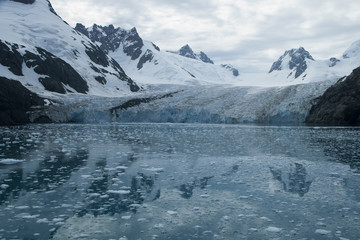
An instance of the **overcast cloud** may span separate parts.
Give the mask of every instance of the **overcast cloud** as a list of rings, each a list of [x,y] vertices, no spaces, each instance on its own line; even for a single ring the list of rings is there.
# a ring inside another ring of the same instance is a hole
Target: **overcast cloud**
[[[95,23],[99,25],[112,25],[128,29],[136,27],[141,37],[157,44],[163,50],[176,50],[187,43],[196,51],[203,51],[217,63],[231,63],[237,66],[243,71],[256,69],[267,71],[271,65],[285,50],[302,46],[310,52],[315,59],[327,59],[333,56],[339,57],[353,42],[360,39],[360,2],[356,0],[226,0],[146,0],[142,1],[126,0],[50,0],[54,8],[60,16],[72,26],[79,22],[88,27]]]

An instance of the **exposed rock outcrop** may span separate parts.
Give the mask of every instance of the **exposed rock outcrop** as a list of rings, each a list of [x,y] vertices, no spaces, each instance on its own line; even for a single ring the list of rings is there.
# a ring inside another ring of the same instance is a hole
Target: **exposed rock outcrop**
[[[44,100],[34,93],[33,93],[23,86],[20,82],[13,80],[8,79],[4,77],[0,77],[0,86],[1,84],[0,93],[0,125],[22,124],[30,122],[29,113],[34,106],[44,106]]]
[[[317,102],[311,109],[306,119],[307,123],[315,124],[338,125],[360,125],[360,67],[352,71],[352,73],[349,76],[341,79],[335,84],[325,91],[325,92],[322,96],[318,98]]]

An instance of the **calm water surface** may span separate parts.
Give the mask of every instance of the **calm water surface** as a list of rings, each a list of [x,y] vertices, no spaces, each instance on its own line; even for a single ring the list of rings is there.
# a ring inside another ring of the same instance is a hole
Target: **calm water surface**
[[[121,125],[31,125],[0,128],[0,239],[312,239],[360,239],[360,128],[269,127],[263,126],[180,124],[125,124]]]

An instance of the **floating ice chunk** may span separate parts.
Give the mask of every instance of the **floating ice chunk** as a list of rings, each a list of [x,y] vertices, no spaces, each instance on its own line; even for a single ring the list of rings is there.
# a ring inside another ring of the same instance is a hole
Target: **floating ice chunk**
[[[62,218],[53,218],[52,221],[55,222],[61,222],[65,220]]]
[[[239,199],[248,199],[250,197],[248,196],[239,196]]]
[[[317,229],[316,228],[315,233],[323,235],[326,235],[331,233],[332,232],[327,230],[321,229]]]
[[[123,195],[128,194],[131,192],[128,190],[108,190],[107,193],[119,194]]]
[[[82,234],[77,234],[72,237],[75,239],[88,238],[91,236],[88,234],[80,233]]]
[[[225,216],[222,218],[226,221],[229,221],[230,219],[230,217],[229,216]]]
[[[90,197],[97,197],[101,195],[98,193],[91,193],[87,195]]]
[[[260,219],[266,221],[271,222],[272,220],[267,217],[260,217]]]
[[[33,215],[29,215],[31,214],[22,216],[23,219],[34,219],[39,217],[40,215],[39,214]]]
[[[0,164],[7,164],[5,165],[17,164],[25,161],[25,160],[9,159],[0,159]]]
[[[154,228],[159,229],[160,228],[164,228],[164,224],[158,223],[160,224],[156,224],[155,223]]]
[[[175,211],[168,211],[166,212],[170,215],[177,215],[177,212]]]
[[[282,228],[280,228],[271,226],[265,229],[265,230],[269,232],[271,232],[278,233],[282,231]]]
[[[152,167],[150,168],[145,168],[143,169],[147,171],[158,172],[162,172],[165,170],[162,168],[158,168]]]
[[[146,222],[148,220],[145,218],[140,218],[139,217],[138,222]]]
[[[123,166],[117,166],[116,169],[120,169],[124,170],[128,168],[129,167]]]
[[[30,207],[28,206],[24,205],[26,206],[22,206],[14,207],[17,209],[28,209]]]

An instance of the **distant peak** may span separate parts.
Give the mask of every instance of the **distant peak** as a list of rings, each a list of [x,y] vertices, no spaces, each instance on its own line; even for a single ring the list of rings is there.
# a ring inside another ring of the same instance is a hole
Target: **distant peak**
[[[316,61],[314,59],[308,51],[306,51],[304,47],[298,47],[300,48],[296,48],[289,50],[285,51],[283,55],[275,62],[273,64],[269,71],[269,73],[273,72],[274,71],[279,71],[289,69],[294,71],[295,73],[295,78],[299,77],[299,76],[305,72],[307,68],[307,64],[306,61],[307,59],[312,61]],[[292,75],[292,71],[289,75],[290,76]]]
[[[179,55],[190,58],[195,59],[196,59],[196,57],[192,49],[191,48],[187,43],[185,46],[184,44],[184,46],[180,48],[179,53]]]
[[[200,53],[194,53],[194,52],[191,47],[187,44],[180,48],[178,52],[174,52],[172,53],[177,53],[182,56],[193,59],[196,59],[206,63],[214,64],[214,63],[204,52],[200,51]]]
[[[296,49],[293,49],[285,51],[284,55],[283,56],[289,55],[291,57],[300,58],[304,58],[309,59],[315,61],[314,59],[307,50],[306,51],[304,47],[300,47]]]

